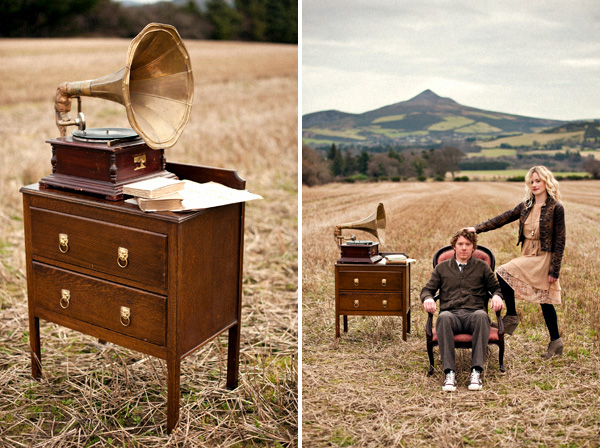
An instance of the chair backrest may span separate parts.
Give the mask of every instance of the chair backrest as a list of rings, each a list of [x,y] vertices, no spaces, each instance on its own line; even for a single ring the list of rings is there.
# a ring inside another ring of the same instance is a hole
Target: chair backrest
[[[491,250],[484,246],[478,245],[477,248],[473,254],[473,257],[480,259],[486,262],[494,272],[495,266],[495,258]],[[435,268],[437,264],[448,259],[452,258],[454,255],[454,249],[449,245],[443,247],[436,252],[433,257],[433,267]]]

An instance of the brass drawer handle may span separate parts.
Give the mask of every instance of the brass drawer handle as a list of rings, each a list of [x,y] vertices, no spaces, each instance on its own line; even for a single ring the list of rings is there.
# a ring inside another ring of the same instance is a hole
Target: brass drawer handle
[[[354,286],[359,286],[359,280],[360,279],[356,278],[354,280]]]
[[[63,233],[59,234],[59,251],[62,253],[67,253],[69,249],[68,242],[68,235],[66,234],[61,234]]]
[[[388,305],[388,301],[387,300],[383,300],[382,303],[383,308],[387,308]]]
[[[357,299],[355,300],[354,301],[354,307],[357,308],[359,307],[359,300]]]
[[[382,279],[381,284],[384,288],[387,284],[387,281],[384,277],[384,279]]]
[[[120,267],[123,268],[127,267],[128,263],[128,249],[119,246],[118,251],[118,255],[117,262]]]
[[[131,315],[130,308],[122,306],[120,309],[120,321],[123,326],[129,326],[131,322],[130,315]]]
[[[62,289],[61,292],[60,306],[64,309],[66,309],[70,304],[70,291],[66,289]]]

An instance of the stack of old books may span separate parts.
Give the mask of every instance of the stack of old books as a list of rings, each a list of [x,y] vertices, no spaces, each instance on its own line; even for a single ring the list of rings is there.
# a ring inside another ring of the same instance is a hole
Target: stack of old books
[[[165,211],[182,211],[195,210],[220,206],[234,203],[245,202],[255,199],[263,199],[260,195],[253,194],[246,190],[237,190],[215,182],[199,183],[188,180],[176,180],[165,178],[155,178],[128,184],[123,187],[123,194],[135,197],[126,201],[136,203],[142,211],[148,212]]]
[[[136,182],[123,186],[123,193],[126,195],[132,195],[142,211],[174,211],[183,209],[183,196],[180,192],[184,189],[185,183],[180,180],[161,177]]]
[[[386,253],[383,259],[380,263],[387,264],[398,264],[405,265],[416,261],[416,259],[409,258],[406,254],[402,253]]]

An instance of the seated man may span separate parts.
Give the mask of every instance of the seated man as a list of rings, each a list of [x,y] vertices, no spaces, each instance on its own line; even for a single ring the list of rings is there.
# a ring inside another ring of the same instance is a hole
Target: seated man
[[[432,313],[436,311],[435,295],[439,290],[440,312],[436,324],[436,329],[439,349],[445,376],[445,380],[442,387],[443,391],[456,391],[455,354],[454,335],[458,333],[467,333],[473,335],[471,370],[469,390],[482,390],[481,378],[490,332],[490,322],[485,304],[488,292],[492,294],[491,307],[495,312],[504,308],[500,287],[496,277],[486,262],[471,257],[477,246],[477,235],[462,229],[454,235],[450,243],[456,254],[452,258],[438,264],[433,271],[430,279],[422,290],[420,297],[426,311]]]

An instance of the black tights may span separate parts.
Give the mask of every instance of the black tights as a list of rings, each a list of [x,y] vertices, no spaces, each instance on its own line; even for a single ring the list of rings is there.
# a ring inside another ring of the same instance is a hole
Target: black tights
[[[556,310],[552,304],[541,304],[543,314],[548,330],[550,334],[551,341],[553,341],[560,338],[558,327]]]
[[[516,316],[517,314],[516,310],[515,301],[514,291],[512,287],[506,283],[502,277],[498,275],[497,277],[498,279],[507,310],[506,315],[512,316]]]
[[[552,341],[556,340],[560,337],[558,327],[556,310],[552,304],[541,304],[542,313]],[[498,279],[506,306],[507,311],[506,315],[516,316],[517,315],[515,302],[514,291],[504,280],[502,277],[498,276]]]

